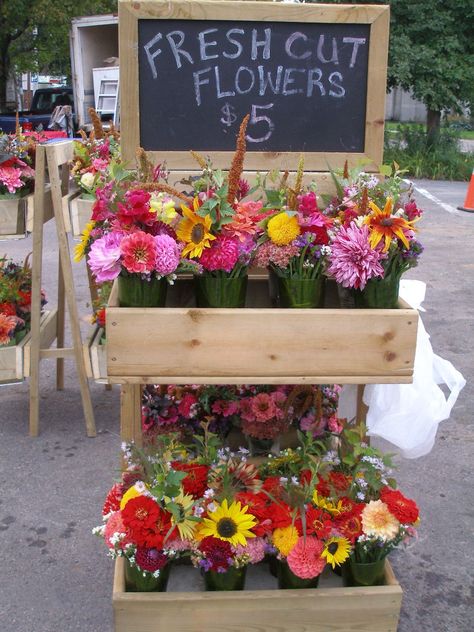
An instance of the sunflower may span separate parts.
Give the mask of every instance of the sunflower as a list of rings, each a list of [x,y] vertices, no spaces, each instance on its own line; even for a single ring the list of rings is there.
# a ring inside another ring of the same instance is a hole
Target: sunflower
[[[192,540],[196,526],[196,520],[194,517],[193,512],[194,500],[192,496],[188,495],[182,491],[172,499],[166,497],[167,509],[171,511],[171,507],[167,507],[170,503],[176,511],[170,513],[172,513],[171,523],[176,526],[182,539]]]
[[[393,199],[388,196],[383,211],[372,201],[369,202],[369,206],[372,212],[364,218],[364,223],[368,225],[370,232],[369,245],[374,250],[381,240],[384,239],[384,245],[383,252],[387,252],[393,238],[399,238],[408,250],[410,246],[407,238],[405,232],[415,230],[413,223],[417,220],[408,221],[403,218],[392,215],[393,205]]]
[[[195,196],[192,209],[182,204],[181,207],[184,217],[179,223],[176,229],[176,234],[179,239],[187,244],[184,248],[182,252],[183,257],[189,256],[191,258],[200,257],[204,249],[210,247],[210,242],[217,238],[209,232],[212,222],[210,215],[208,213],[204,218],[197,215],[197,210],[200,205],[199,198]]]
[[[348,559],[351,549],[351,544],[345,537],[333,537],[325,542],[324,548],[322,553],[322,557],[326,558],[328,564],[331,564],[333,569],[334,569],[336,565],[339,566]]]
[[[293,215],[291,216],[285,212],[281,212],[274,216],[268,221],[267,228],[268,236],[273,243],[280,246],[285,246],[291,243],[301,232],[298,223],[297,217]]]
[[[87,223],[81,235],[81,241],[75,246],[74,251],[74,262],[79,263],[85,255],[87,247],[88,247],[91,233],[95,226],[95,222],[91,221],[92,222]]]
[[[242,507],[240,502],[232,502],[229,507],[227,499],[224,499],[220,505],[213,511],[208,514],[208,518],[203,519],[203,525],[200,529],[200,536],[212,536],[228,542],[233,546],[241,545],[246,547],[247,539],[257,537],[250,531],[257,523],[255,517],[247,513],[248,507],[246,506]]]

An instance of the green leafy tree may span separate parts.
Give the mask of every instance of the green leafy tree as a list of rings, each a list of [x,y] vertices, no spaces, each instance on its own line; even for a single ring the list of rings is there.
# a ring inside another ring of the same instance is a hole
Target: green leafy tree
[[[0,111],[5,109],[7,82],[12,73],[31,71],[70,75],[70,61],[68,37],[71,19],[76,16],[109,13],[117,10],[117,0],[0,0]]]
[[[397,86],[413,93],[414,97],[424,103],[428,109],[427,122],[428,137],[431,142],[438,135],[442,112],[449,110],[461,112],[463,106],[470,106],[472,111],[474,107],[474,0],[394,0],[365,2],[361,0],[323,0],[327,3],[374,4],[390,4],[391,16],[388,74],[388,89]]]

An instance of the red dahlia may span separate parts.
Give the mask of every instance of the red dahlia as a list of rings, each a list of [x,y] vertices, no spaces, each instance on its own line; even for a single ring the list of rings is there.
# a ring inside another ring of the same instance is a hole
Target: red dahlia
[[[142,570],[152,573],[163,568],[168,561],[167,556],[160,550],[155,548],[137,547],[135,555],[135,560],[138,567]]]
[[[211,565],[209,570],[217,571],[219,569],[227,570],[229,568],[232,557],[232,549],[230,543],[211,536],[208,536],[203,539],[199,545],[199,549],[205,556],[207,560]]]
[[[415,523],[419,516],[419,511],[418,507],[414,501],[405,497],[400,491],[386,487],[381,490],[380,498],[388,507],[390,512],[398,519],[401,524],[411,524]]]
[[[174,462],[173,465],[173,469],[187,473],[181,484],[185,493],[191,495],[194,499],[198,499],[202,497],[208,486],[208,479],[209,467],[205,465]]]

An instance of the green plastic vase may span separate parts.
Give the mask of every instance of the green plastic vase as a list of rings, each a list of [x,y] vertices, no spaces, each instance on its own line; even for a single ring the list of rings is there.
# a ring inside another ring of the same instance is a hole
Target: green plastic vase
[[[247,275],[235,278],[217,277],[210,275],[203,274],[194,276],[196,301],[197,307],[202,308],[210,307],[213,308],[243,308],[245,304],[248,279]]]
[[[126,276],[119,275],[118,280],[118,293],[119,305],[122,307],[164,307],[166,300],[168,282],[163,278],[159,279],[153,278],[149,280],[142,279],[140,275],[131,274]]]

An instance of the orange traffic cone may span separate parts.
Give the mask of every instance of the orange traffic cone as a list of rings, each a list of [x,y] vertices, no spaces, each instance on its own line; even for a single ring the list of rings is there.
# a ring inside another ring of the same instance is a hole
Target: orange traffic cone
[[[463,211],[470,212],[474,212],[474,169],[473,169],[465,201],[463,206],[459,206],[458,209]]]

